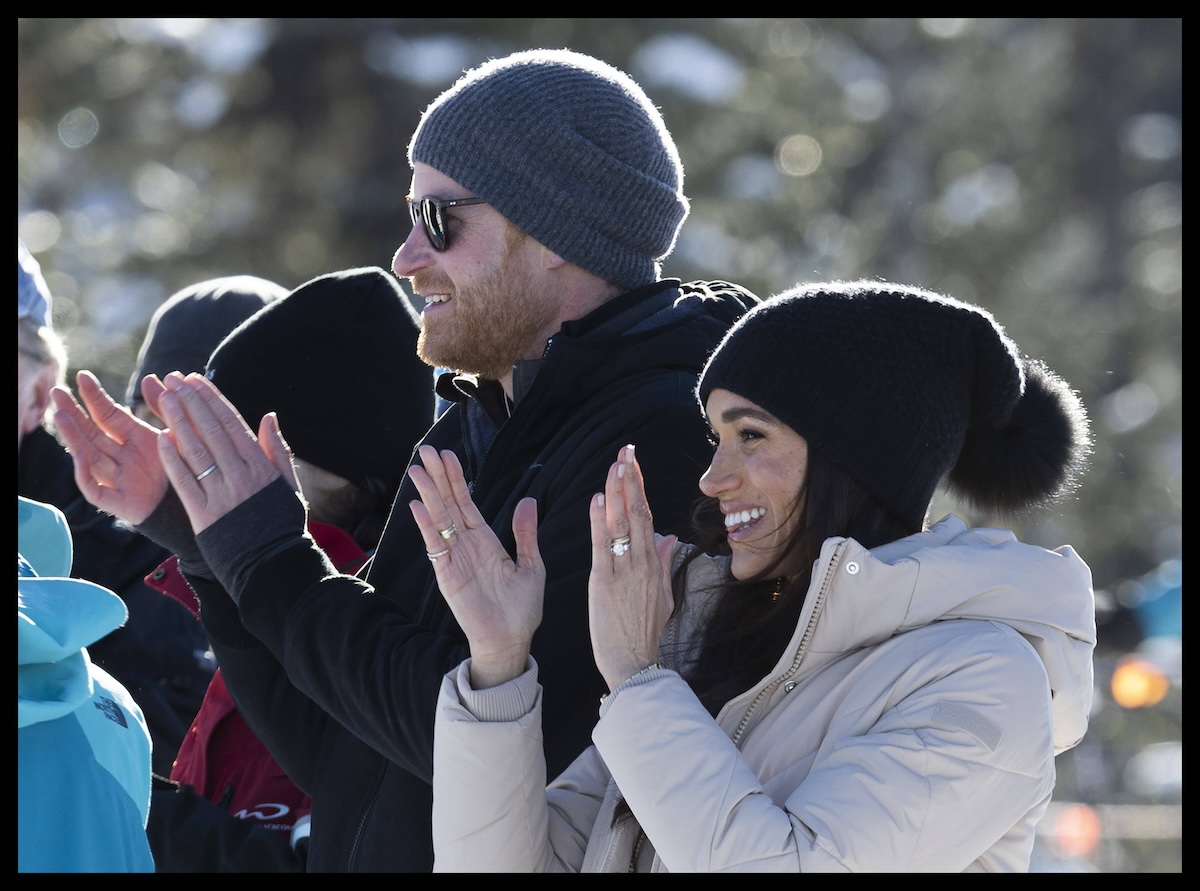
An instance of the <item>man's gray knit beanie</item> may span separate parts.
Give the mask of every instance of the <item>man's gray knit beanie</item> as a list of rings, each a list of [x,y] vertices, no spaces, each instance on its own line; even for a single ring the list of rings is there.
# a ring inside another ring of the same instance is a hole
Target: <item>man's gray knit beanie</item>
[[[427,107],[409,146],[409,162],[427,164],[488,203],[516,226],[566,260],[607,280],[632,289],[658,279],[661,261],[670,253],[690,206],[682,191],[683,171],[677,149],[657,109],[630,76],[590,56],[564,50],[530,50],[488,62],[468,72]]]

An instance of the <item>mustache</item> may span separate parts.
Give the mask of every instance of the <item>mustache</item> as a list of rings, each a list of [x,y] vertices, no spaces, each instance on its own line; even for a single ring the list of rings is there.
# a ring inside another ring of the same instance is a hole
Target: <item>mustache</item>
[[[429,275],[425,276],[418,274],[409,278],[410,285],[414,293],[442,293],[451,294],[454,290],[453,285],[444,276],[436,275]]]

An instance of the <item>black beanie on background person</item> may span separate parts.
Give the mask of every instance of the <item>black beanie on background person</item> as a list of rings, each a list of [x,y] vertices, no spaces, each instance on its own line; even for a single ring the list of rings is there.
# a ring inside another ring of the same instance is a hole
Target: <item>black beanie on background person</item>
[[[140,349],[136,366],[127,386],[125,404],[132,408],[142,401],[140,387],[142,379],[149,373],[162,377],[173,370],[188,373],[203,371],[213,350],[235,327],[268,304],[287,295],[288,289],[269,280],[249,275],[236,275],[207,280],[178,291],[157,308],[152,316]]]
[[[802,284],[759,304],[734,325],[711,356],[696,388],[702,408],[714,389],[724,389],[748,399],[780,419],[907,523],[923,524],[936,487],[945,478],[950,488],[981,510],[1011,514],[1048,503],[1072,490],[1091,447],[1087,413],[1074,390],[1041,362],[1025,358],[988,311],[920,288],[875,281]]]
[[[264,414],[276,411],[283,436],[296,456],[373,492],[381,481],[391,492],[399,488],[413,449],[432,424],[434,399],[431,370],[415,353],[419,320],[394,277],[378,267],[364,267],[318,276],[257,313],[232,332],[214,351],[206,373],[255,432]]]

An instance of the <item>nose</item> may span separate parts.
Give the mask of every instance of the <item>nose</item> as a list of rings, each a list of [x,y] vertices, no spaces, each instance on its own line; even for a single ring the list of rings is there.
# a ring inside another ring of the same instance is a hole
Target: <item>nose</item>
[[[399,277],[409,277],[422,268],[429,266],[433,261],[433,250],[421,226],[414,226],[405,240],[395,252],[392,262],[392,271]]]
[[[729,465],[723,458],[724,453],[719,445],[708,467],[701,477],[699,483],[699,487],[702,493],[709,497],[719,497],[721,493],[728,491],[734,482],[734,475],[730,472]]]

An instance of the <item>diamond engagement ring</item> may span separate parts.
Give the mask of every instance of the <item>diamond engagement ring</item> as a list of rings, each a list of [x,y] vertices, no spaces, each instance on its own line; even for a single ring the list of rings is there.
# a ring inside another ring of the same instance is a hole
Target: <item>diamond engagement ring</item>
[[[449,526],[443,529],[438,530],[439,534],[443,540],[448,540],[458,532],[457,527],[452,521]]]
[[[201,481],[217,469],[217,465],[214,463],[197,475],[196,474],[195,479],[198,483]]]
[[[630,536],[621,536],[611,541],[610,550],[614,556],[623,556],[630,548]]]

